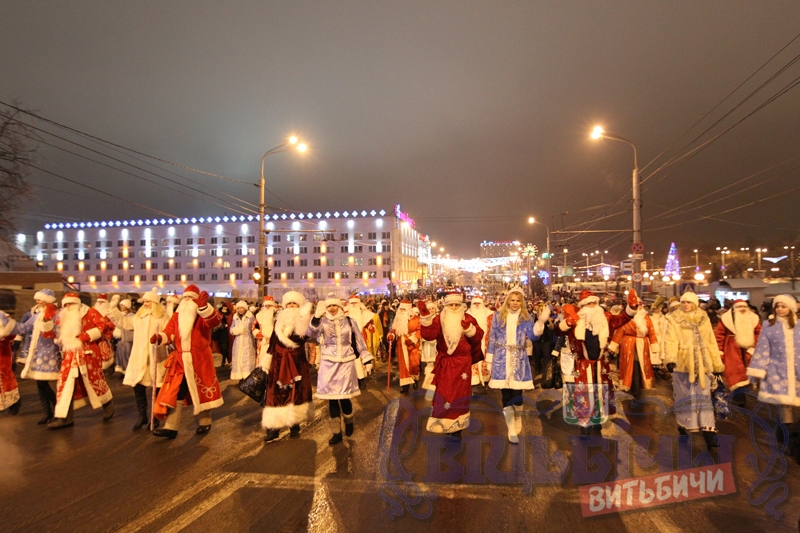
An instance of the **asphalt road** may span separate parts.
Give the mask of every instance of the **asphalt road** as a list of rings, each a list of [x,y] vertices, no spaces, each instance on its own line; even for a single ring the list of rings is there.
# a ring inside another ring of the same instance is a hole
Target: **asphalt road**
[[[606,481],[656,474],[660,468],[649,458],[658,457],[664,471],[702,465],[702,441],[680,443],[671,413],[671,387],[665,382],[645,394],[648,401],[635,407],[618,395],[619,412],[593,440],[580,439],[578,429],[565,423],[557,406],[559,394],[539,389],[526,394],[522,444],[513,446],[505,438],[505,424],[499,409],[500,391],[475,392],[471,426],[460,443],[423,431],[430,405],[420,393],[401,398],[396,381],[387,393],[385,369],[380,368],[356,402],[355,434],[339,446],[328,446],[327,406],[318,401],[316,421],[303,429],[300,439],[289,439],[286,430],[279,441],[263,444],[259,407],[240,393],[223,368],[218,370],[226,405],[214,411],[213,431],[204,436],[194,435],[195,419],[186,414],[176,441],[154,438],[146,430],[131,432],[135,417],[133,392],[116,377],[109,378],[117,411],[113,419],[103,423],[101,410],[78,409],[73,428],[51,432],[35,424],[41,415],[33,382],[22,381],[23,408],[17,417],[0,414],[0,519],[3,531],[424,531],[570,531],[588,529],[594,532],[743,531],[796,531],[800,512],[800,466],[778,454],[770,455],[762,429],[742,412],[719,424],[720,434],[731,444],[719,454],[730,456],[736,492],[652,508],[583,517],[578,488]]]

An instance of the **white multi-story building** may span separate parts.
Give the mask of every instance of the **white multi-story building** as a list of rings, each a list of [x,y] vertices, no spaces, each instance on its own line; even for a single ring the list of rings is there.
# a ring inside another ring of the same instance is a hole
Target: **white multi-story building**
[[[258,288],[252,278],[257,259],[259,216],[237,216],[51,223],[37,233],[32,250],[41,269],[60,271],[68,282],[90,292],[140,292],[156,287],[159,291],[181,293],[185,286],[193,283],[217,296],[254,297]],[[266,264],[271,271],[270,294],[279,295],[288,290],[299,290],[310,296],[324,297],[330,291],[344,297],[352,291],[372,293],[389,293],[393,282],[397,291],[415,290],[427,282],[431,254],[429,237],[417,231],[413,220],[396,205],[391,213],[382,210],[270,215],[266,218],[267,239]]]

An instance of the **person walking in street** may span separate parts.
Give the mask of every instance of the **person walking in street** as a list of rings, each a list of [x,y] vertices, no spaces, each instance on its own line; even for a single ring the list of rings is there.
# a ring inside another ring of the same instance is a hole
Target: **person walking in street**
[[[436,387],[433,383],[434,376],[433,372],[437,355],[437,344],[436,340],[426,340],[423,338],[421,342],[420,358],[421,362],[425,364],[424,371],[424,375],[422,387],[426,391],[425,396],[426,401],[433,402]],[[423,303],[428,311],[434,315],[438,315],[439,311],[437,304],[433,301],[428,301]]]
[[[165,378],[153,409],[154,415],[165,423],[163,428],[154,429],[154,436],[174,439],[177,435],[180,421],[181,403],[194,406],[194,414],[198,419],[197,434],[207,434],[212,426],[211,410],[224,404],[210,346],[212,330],[223,318],[208,302],[209,294],[192,284],[186,287],[178,307],[163,330],[151,336],[150,343],[159,346],[173,344],[175,349],[168,357],[165,363]]]
[[[8,410],[12,415],[18,414],[21,406],[21,399],[16,378],[12,369],[13,359],[12,343],[16,337],[22,330],[22,324],[18,323],[3,311],[0,311],[0,411]]]
[[[429,341],[436,341],[437,351],[433,383],[436,388],[431,414],[426,425],[426,430],[433,433],[446,434],[457,438],[461,438],[461,431],[468,428],[470,421],[471,371],[473,362],[479,361],[483,358],[482,345],[483,331],[473,316],[467,315],[462,294],[453,292],[446,295],[443,300],[444,307],[438,316],[431,312],[423,302],[419,303],[421,331],[422,338]]]
[[[54,328],[54,320],[57,313],[55,293],[49,289],[43,289],[34,294],[35,305],[31,310],[31,314],[20,330],[26,337],[27,350],[23,368],[20,375],[21,379],[31,379],[36,381],[37,390],[44,415],[37,423],[41,425],[49,424],[53,419],[56,402],[56,393],[48,382],[58,380],[61,366],[61,351],[55,343],[56,335]]]
[[[283,295],[282,302],[284,310],[279,313],[273,329],[269,323],[270,317],[264,315],[263,309],[258,315],[259,321],[264,323],[263,332],[271,330],[269,336],[261,339],[262,345],[267,345],[261,354],[258,364],[268,375],[265,404],[262,414],[262,427],[267,431],[263,441],[268,442],[278,439],[280,429],[290,427],[290,438],[300,437],[300,424],[314,421],[314,406],[310,376],[310,367],[306,352],[306,335],[311,319],[312,306],[300,292],[290,291]]]
[[[769,402],[780,406],[780,422],[775,429],[778,442],[784,442],[784,426],[789,427],[794,422],[793,407],[800,406],[800,380],[797,375],[800,370],[800,330],[797,326],[797,302],[792,295],[778,295],[772,301],[773,314],[762,326],[756,347],[746,373],[754,381],[759,380],[758,397],[760,401]]]
[[[110,311],[109,316],[121,327],[131,331],[131,347],[123,384],[133,388],[138,416],[137,420],[132,429],[137,431],[149,424],[147,391],[147,387],[161,388],[164,378],[164,365],[167,355],[166,346],[153,346],[150,342],[151,338],[166,327],[169,320],[164,307],[160,302],[160,298],[155,289],[143,293],[141,306],[134,315],[123,315],[124,310]],[[157,426],[157,419],[153,426]]]
[[[238,301],[235,307],[235,311],[231,325],[230,332],[234,339],[231,354],[231,371],[230,378],[234,380],[240,380],[246,378],[256,366],[256,358],[255,341],[252,331],[252,326],[255,319],[252,312],[249,311],[247,302],[243,301]]]
[[[514,287],[509,290],[502,306],[493,317],[486,354],[487,363],[491,366],[491,379],[488,385],[494,389],[501,389],[503,413],[507,426],[508,441],[516,445],[519,441],[518,436],[522,429],[523,390],[532,390],[534,386],[530,363],[525,350],[526,339],[535,342],[544,330],[544,325],[549,318],[549,308],[542,307],[535,323],[525,305],[524,292],[520,287]]]
[[[132,302],[128,299],[124,299],[119,302],[118,307],[110,308],[107,312],[107,316],[114,322],[113,336],[116,340],[115,353],[115,371],[125,375],[128,364],[133,340],[133,328],[131,320],[135,315],[132,311]]]
[[[82,303],[77,293],[67,293],[62,300],[62,307],[56,317],[57,343],[61,346],[63,358],[59,373],[54,419],[47,425],[48,429],[59,429],[73,426],[73,410],[89,403],[94,409],[103,408],[103,420],[109,420],[114,414],[113,396],[106,382],[98,342],[110,328],[111,322],[96,310]]]
[[[726,386],[732,393],[732,400],[741,407],[745,407],[745,396],[742,392],[750,386],[750,380],[747,373],[748,368],[762,329],[760,316],[751,310],[746,300],[738,299],[733,302],[733,307],[720,316],[720,320],[714,329],[717,343],[725,365],[724,381]]]
[[[356,323],[344,314],[341,301],[335,294],[329,294],[327,298],[318,302],[314,317],[310,322],[306,336],[312,339],[318,339],[321,349],[316,398],[329,401],[329,411],[332,436],[328,445],[340,444],[343,440],[341,427],[343,418],[346,436],[352,436],[354,429],[354,416],[352,399],[360,394],[356,366],[358,357],[365,356],[368,352],[366,345]]]
[[[634,399],[640,399],[642,389],[651,389],[654,385],[655,377],[652,365],[651,356],[659,353],[659,344],[654,325],[643,304],[639,299],[633,288],[628,293],[625,313],[632,318],[616,329],[608,346],[608,351],[615,354],[619,353],[619,371],[620,389],[630,393]]]
[[[256,354],[257,366],[264,368],[261,363],[265,361],[266,353],[274,328],[277,306],[272,295],[265,296],[260,309],[255,316],[255,319],[252,326],[253,334],[256,340]]]
[[[494,312],[486,307],[483,297],[479,296],[474,296],[471,301],[469,309],[465,312],[475,318],[479,326],[484,332],[481,345],[484,356],[487,354],[486,350],[490,335],[490,329]],[[491,372],[488,360],[484,360],[477,363],[472,366],[471,381],[471,386],[480,385],[487,386],[491,378]]]
[[[411,315],[411,304],[409,300],[403,300],[400,304],[394,318],[388,338],[390,343],[396,342],[397,347],[395,351],[397,357],[401,389],[402,394],[408,394],[411,384],[417,390],[420,371],[420,318]]]
[[[717,446],[715,435],[717,430],[710,389],[711,373],[721,374],[725,369],[710,320],[707,313],[699,308],[699,301],[696,293],[686,292],[680,298],[681,307],[668,316],[669,324],[663,345],[664,360],[673,377],[674,410],[679,432],[683,435],[701,432],[709,450]]]

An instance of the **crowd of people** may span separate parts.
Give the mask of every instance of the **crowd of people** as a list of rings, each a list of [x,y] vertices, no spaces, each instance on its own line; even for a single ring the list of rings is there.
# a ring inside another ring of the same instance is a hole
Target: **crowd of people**
[[[781,422],[775,429],[778,442],[790,438],[794,407],[800,407],[797,302],[791,295],[777,296],[764,318],[743,299],[725,303],[703,302],[692,291],[667,301],[660,297],[648,305],[631,289],[620,303],[585,291],[558,290],[550,297],[527,298],[523,288],[511,287],[490,297],[465,295],[456,291],[398,299],[366,295],[341,299],[333,293],[314,303],[295,290],[284,293],[279,302],[269,295],[256,305],[243,300],[212,305],[206,292],[191,284],[178,296],[146,292],[136,301],[100,295],[92,308],[82,302],[78,294],[67,293],[58,306],[52,290],[37,291],[33,308],[19,320],[0,313],[0,409],[17,415],[21,404],[13,363],[17,359],[20,379],[35,379],[44,417],[37,422],[54,430],[74,426],[73,410],[87,404],[101,410],[106,421],[115,414],[107,374],[123,373],[123,384],[132,387],[138,414],[133,430],[149,426],[154,436],[174,439],[180,429],[182,407],[192,405],[198,435],[211,431],[213,410],[224,404],[214,358],[215,352],[230,369],[230,378],[241,383],[262,379],[262,424],[265,442],[275,441],[286,428],[292,438],[300,436],[301,426],[314,420],[315,399],[327,401],[332,446],[353,434],[356,400],[377,363],[396,365],[401,395],[422,387],[432,407],[425,429],[456,438],[470,425],[470,398],[491,389],[499,390],[509,443],[519,443],[525,395],[538,386],[562,389],[565,421],[578,427],[582,436],[598,432],[616,409],[615,390],[638,399],[659,380],[671,381],[678,434],[700,434],[709,450],[717,447],[715,395],[724,389],[726,400],[744,406],[746,389],[756,389],[759,400],[778,405]]]

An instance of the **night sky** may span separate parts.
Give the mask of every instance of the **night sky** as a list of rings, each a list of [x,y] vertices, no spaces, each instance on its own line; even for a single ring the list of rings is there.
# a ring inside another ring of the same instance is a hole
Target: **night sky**
[[[591,140],[587,134],[596,123],[636,143],[643,179],[645,247],[663,261],[671,240],[682,246],[755,246],[798,237],[797,208],[800,192],[800,87],[791,87],[799,78],[800,7],[796,1],[570,2],[407,1],[43,2],[6,0],[0,9],[0,101],[18,103],[46,118],[143,153],[239,181],[257,182],[262,154],[294,132],[310,145],[308,154],[282,153],[266,158],[267,204],[280,208],[303,211],[390,209],[397,202],[417,220],[417,228],[460,257],[477,257],[481,240],[532,240],[543,250],[545,228],[526,224],[531,214],[552,227],[630,229],[631,148],[621,142]],[[40,146],[39,167],[165,213],[181,216],[245,213],[254,208],[215,191],[258,204],[256,186],[197,174],[159,163],[160,170],[33,118],[31,125],[157,173],[158,178],[40,132],[42,140],[159,182],[149,183],[49,146]],[[27,205],[21,229],[33,233],[47,221],[147,218],[155,213],[34,170],[35,199]],[[621,258],[630,248],[629,233],[571,237],[573,254],[603,247]],[[165,181],[163,175],[217,196],[215,200]],[[721,134],[716,141],[688,156],[689,151]],[[650,175],[670,158],[685,158]],[[579,224],[616,213],[592,225]]]

